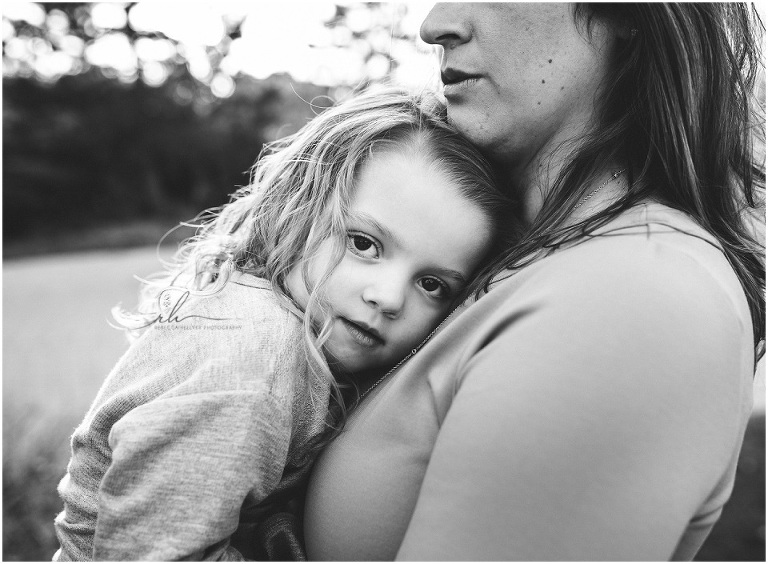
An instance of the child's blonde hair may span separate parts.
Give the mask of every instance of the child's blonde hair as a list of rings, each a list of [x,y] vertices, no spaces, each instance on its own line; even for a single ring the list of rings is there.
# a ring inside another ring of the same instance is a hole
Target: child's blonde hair
[[[202,213],[197,234],[182,244],[165,272],[144,284],[138,313],[130,314],[116,310],[115,318],[128,329],[143,329],[159,312],[158,295],[170,286],[181,286],[196,293],[211,294],[221,290],[233,269],[269,280],[284,305],[304,318],[305,349],[312,376],[329,380],[336,407],[330,426],[339,430],[346,416],[340,388],[326,361],[322,348],[330,333],[331,321],[323,297],[324,285],[345,252],[345,217],[360,166],[375,152],[383,150],[422,155],[446,172],[460,188],[463,196],[487,214],[491,226],[498,234],[502,219],[508,218],[507,200],[496,189],[491,168],[478,151],[445,122],[445,107],[431,94],[412,95],[398,89],[388,88],[359,95],[321,113],[295,134],[265,146],[252,170],[250,183],[233,194],[228,204]],[[310,296],[306,312],[302,312],[292,298],[286,283],[288,272],[305,258],[314,256],[323,241],[336,240],[335,256],[313,288],[307,287]]]

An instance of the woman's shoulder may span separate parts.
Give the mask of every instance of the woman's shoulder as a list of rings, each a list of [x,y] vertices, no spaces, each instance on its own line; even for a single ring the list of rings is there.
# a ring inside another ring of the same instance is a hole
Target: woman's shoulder
[[[700,225],[687,213],[656,202],[645,202],[632,207],[587,235],[584,241],[599,240],[614,237],[626,237],[629,242],[636,243],[644,239],[656,243],[664,243],[689,252],[706,251],[716,251],[716,255],[722,255],[722,248],[716,237]]]
[[[632,209],[615,220],[599,228],[578,242],[557,250],[510,275],[502,275],[491,287],[490,293],[479,301],[495,302],[495,308],[507,306],[516,309],[530,298],[555,310],[561,309],[567,314],[599,315],[636,313],[646,318],[654,312],[660,317],[659,323],[673,316],[683,322],[694,323],[702,316],[712,321],[727,319],[751,336],[751,318],[745,295],[738,278],[716,239],[683,213],[659,204],[647,204]]]
[[[663,205],[652,203],[634,207],[609,223],[597,229],[581,241],[534,263],[509,278],[509,283],[519,277],[518,282],[509,284],[508,289],[518,293],[522,286],[553,288],[552,298],[575,299],[574,294],[602,296],[608,304],[613,299],[624,303],[628,301],[665,301],[678,312],[688,307],[697,309],[724,308],[740,319],[750,319],[746,298],[736,275],[717,240],[686,214]]]
[[[593,231],[569,249],[599,254],[610,249],[616,249],[617,256],[608,255],[615,259],[624,251],[625,256],[632,257],[631,252],[645,248],[657,248],[663,252],[685,254],[699,262],[713,262],[717,265],[732,270],[728,265],[720,244],[714,236],[702,227],[688,214],[659,203],[644,203],[631,208],[611,221]],[[600,246],[592,246],[595,242]]]
[[[684,214],[656,204],[635,209],[597,231],[583,242],[558,251],[522,269],[499,284],[477,303],[477,316],[486,310],[488,334],[497,336],[512,346],[525,339],[529,348],[550,349],[549,357],[562,356],[575,345],[588,351],[597,348],[602,351],[600,362],[606,362],[604,354],[615,355],[618,363],[645,367],[641,372],[689,374],[687,381],[679,377],[667,379],[691,387],[719,382],[708,389],[724,385],[726,372],[746,387],[751,381],[754,359],[752,322],[745,295],[736,275],[715,239]]]
[[[582,243],[558,251],[526,267],[504,280],[462,314],[462,324],[475,323],[474,334],[462,338],[460,324],[453,328],[453,336],[469,344],[461,353],[456,374],[462,387],[473,381],[506,398],[498,401],[517,402],[528,393],[558,401],[557,413],[577,417],[604,404],[645,411],[648,425],[663,433],[662,414],[682,429],[690,430],[692,421],[701,422],[710,437],[716,432],[707,427],[715,422],[721,426],[721,452],[724,458],[731,456],[737,430],[749,414],[754,365],[752,327],[746,299],[733,270],[714,239],[677,211],[651,205],[604,227]],[[573,409],[577,397],[584,399],[576,413]],[[638,425],[632,417],[626,424]]]

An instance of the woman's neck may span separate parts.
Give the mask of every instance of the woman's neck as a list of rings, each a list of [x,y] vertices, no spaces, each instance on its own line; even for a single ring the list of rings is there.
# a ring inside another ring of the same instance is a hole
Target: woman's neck
[[[594,117],[594,109],[591,103],[578,112],[574,113],[554,131],[539,143],[532,143],[527,149],[516,153],[508,152],[505,156],[508,160],[500,162],[502,177],[510,180],[509,185],[515,198],[522,206],[522,217],[527,224],[531,224],[542,210],[545,201],[565,165],[572,160],[582,142],[592,128],[591,124]],[[606,162],[595,172],[594,181],[584,188],[588,191],[592,190],[611,174],[622,167],[613,162]]]
[[[557,131],[536,143],[529,145],[525,150],[507,153],[500,163],[502,177],[509,179],[509,186],[515,198],[522,206],[522,217],[527,224],[532,223],[541,211],[545,200],[562,169],[578,147],[578,140],[582,139],[587,131],[590,116],[582,113],[572,116],[570,123],[561,124]]]
[[[562,170],[565,163],[564,159],[555,154],[545,159],[538,159],[518,168],[508,167],[502,170],[504,177],[509,178],[511,190],[516,196],[522,207],[522,217],[529,226],[541,212],[545,201]],[[587,203],[576,210],[574,216],[578,215],[578,220],[582,219],[583,215],[605,205],[609,202],[615,200],[626,187],[624,182],[612,181],[602,186],[615,173],[623,168],[619,163],[609,162],[597,170],[592,181],[585,188],[584,193],[587,194],[600,187],[599,191],[594,194]]]
[[[522,207],[522,217],[527,224],[531,224],[538,215],[542,208],[546,197],[564,165],[563,160],[552,155],[545,159],[537,156],[527,162],[502,165],[502,177],[509,179],[509,185],[511,192]]]

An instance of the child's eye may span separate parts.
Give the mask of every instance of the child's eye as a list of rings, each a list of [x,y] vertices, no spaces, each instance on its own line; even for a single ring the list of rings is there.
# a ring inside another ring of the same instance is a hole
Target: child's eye
[[[375,241],[371,238],[360,233],[351,233],[353,232],[347,234],[347,247],[352,253],[365,258],[379,258],[379,250]]]
[[[417,282],[420,287],[432,297],[439,299],[444,299],[449,297],[451,293],[447,284],[436,278],[432,277],[424,277]]]

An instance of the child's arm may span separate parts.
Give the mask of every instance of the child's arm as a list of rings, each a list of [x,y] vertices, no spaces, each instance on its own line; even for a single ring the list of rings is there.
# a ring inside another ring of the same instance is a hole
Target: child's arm
[[[248,386],[244,389],[190,393],[177,389],[130,411],[112,427],[109,440],[112,451],[112,462],[99,487],[99,505],[93,555],[95,560],[242,560],[240,553],[229,545],[229,538],[237,528],[241,506],[248,496],[258,503],[278,484],[285,463],[290,435],[290,416],[265,386]],[[202,365],[184,387],[192,389],[190,382],[212,382],[221,379],[233,380],[231,371],[241,368],[219,359]]]

